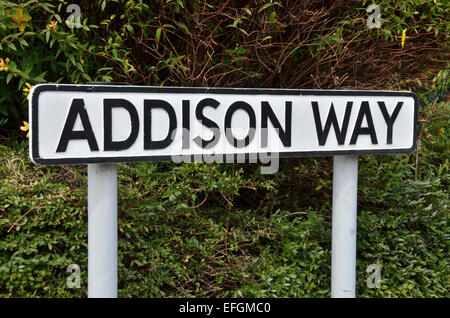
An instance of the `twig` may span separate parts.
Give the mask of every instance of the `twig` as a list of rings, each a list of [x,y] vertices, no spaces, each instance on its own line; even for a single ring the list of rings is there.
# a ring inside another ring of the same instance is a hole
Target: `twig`
[[[9,233],[18,222],[22,219],[29,213],[35,209],[43,207],[41,206],[36,206],[34,207],[29,210],[13,223],[11,227],[8,229],[7,233]]]
[[[206,195],[203,201],[197,205],[193,206],[192,206],[189,208],[196,209],[205,203],[208,198],[208,195]]]
[[[281,217],[285,217],[295,215],[306,215],[309,213],[300,211],[299,212],[295,212],[281,216]]]

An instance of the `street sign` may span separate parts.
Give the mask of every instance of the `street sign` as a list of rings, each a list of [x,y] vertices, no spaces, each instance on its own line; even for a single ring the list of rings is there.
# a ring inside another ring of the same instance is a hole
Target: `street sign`
[[[88,297],[117,297],[117,162],[148,161],[180,161],[234,162],[234,156],[255,161],[255,156],[280,157],[334,155],[333,174],[332,251],[331,297],[355,297],[356,275],[356,243],[358,154],[409,153],[415,149],[418,104],[416,94],[409,92],[343,90],[308,90],[155,87],[107,85],[76,85],[42,84],[32,88],[29,109],[31,127],[30,154],[32,161],[39,164],[88,164],[88,280]]]
[[[201,158],[214,155],[277,153],[280,157],[359,154],[399,153],[412,151],[415,147],[417,112],[417,97],[411,92],[336,90],[241,89],[219,88],[151,87],[107,85],[74,85],[42,84],[32,89],[30,107],[31,137],[30,147],[31,159],[39,164],[66,164],[172,160],[178,156]]]

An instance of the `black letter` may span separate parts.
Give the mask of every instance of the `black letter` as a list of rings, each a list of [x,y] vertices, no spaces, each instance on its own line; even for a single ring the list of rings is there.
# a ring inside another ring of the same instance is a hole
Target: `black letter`
[[[84,107],[84,99],[73,99],[63,130],[56,152],[65,152],[67,148],[69,140],[75,139],[86,139],[88,142],[91,151],[97,151],[99,150],[86,109]],[[73,129],[76,119],[78,115],[79,115],[84,130],[78,131],[74,131]]]
[[[247,146],[253,139],[255,133],[256,127],[256,117],[254,112],[251,106],[247,103],[243,101],[236,101],[229,107],[226,113],[225,118],[225,134],[227,139],[231,145],[238,148],[242,148]],[[243,139],[238,140],[232,135],[231,124],[231,120],[234,113],[237,109],[241,109],[248,113],[250,123],[249,124],[249,132],[247,136]],[[244,145],[241,143],[244,142]]]
[[[386,143],[388,144],[392,144],[393,124],[397,117],[399,112],[402,108],[403,102],[398,102],[398,103],[392,114],[392,116],[389,116],[384,102],[380,101],[379,100],[378,104],[381,111],[384,117],[385,121],[387,125],[387,139]]]
[[[183,100],[182,103],[182,124],[183,128],[182,137],[182,149],[189,149],[190,143],[189,136],[190,138],[190,101],[188,100]]]
[[[194,142],[199,146],[203,148],[210,148],[214,146],[219,141],[220,133],[219,126],[214,122],[208,118],[203,115],[203,109],[209,106],[215,109],[221,104],[216,100],[211,98],[207,98],[202,100],[197,104],[196,111],[196,118],[205,126],[213,130],[213,137],[209,140],[205,140],[198,136],[194,138]]]
[[[363,101],[361,104],[360,111],[359,111],[354,130],[350,141],[350,144],[356,144],[357,139],[359,135],[364,134],[369,134],[371,139],[372,144],[378,144],[377,139],[372,118],[368,101]],[[367,123],[368,127],[362,128],[361,129],[361,125],[364,117],[365,115],[367,119]]]
[[[133,104],[126,100],[122,99],[104,99],[104,151],[115,150],[122,150],[127,149],[132,146],[136,139],[138,135],[139,129],[139,120],[137,112]],[[118,141],[112,141],[112,107],[121,107],[127,110],[130,116],[131,124],[131,130],[130,134],[126,140]]]
[[[153,149],[163,149],[170,145],[173,140],[172,138],[173,132],[177,126],[177,121],[175,112],[171,105],[167,102],[163,100],[144,100],[144,150]],[[161,108],[166,111],[169,116],[169,130],[167,135],[165,139],[157,141],[153,141],[151,133],[152,121],[152,108]]]
[[[318,105],[318,102],[312,101],[312,105],[314,116],[319,145],[325,145],[329,132],[331,125],[333,125],[338,143],[340,145],[344,144],[346,136],[348,125],[352,107],[353,102],[349,101],[347,103],[342,126],[340,130],[333,104],[331,102],[331,106],[323,131],[322,127]]]
[[[274,113],[270,105],[267,101],[262,101],[261,106],[261,120],[262,136],[261,147],[267,147],[268,139],[268,117],[276,130],[284,146],[289,147],[291,146],[291,132],[292,110],[292,101],[285,101],[285,130],[282,129],[280,123]]]

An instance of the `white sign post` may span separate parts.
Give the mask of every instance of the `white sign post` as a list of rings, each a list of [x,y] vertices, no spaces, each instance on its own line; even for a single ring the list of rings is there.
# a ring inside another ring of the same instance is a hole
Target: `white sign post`
[[[74,85],[42,84],[32,88],[30,102],[30,159],[37,164],[88,164],[88,190],[89,246],[88,297],[117,297],[117,162],[161,161],[188,162],[192,161],[221,162],[232,162],[237,159],[253,163],[256,159],[307,156],[334,156],[332,235],[332,297],[355,297],[356,245],[356,219],[358,155],[404,153],[413,151],[416,143],[417,99],[414,93],[385,91],[252,89],[157,87],[107,85]]]
[[[117,164],[88,164],[88,298],[117,298],[118,271],[117,252],[118,241],[117,212]]]
[[[356,268],[356,246],[357,212],[357,191],[358,169],[358,158],[355,154],[350,156],[334,156],[333,165],[333,183],[332,206],[332,252],[331,297],[336,298],[355,298]]]

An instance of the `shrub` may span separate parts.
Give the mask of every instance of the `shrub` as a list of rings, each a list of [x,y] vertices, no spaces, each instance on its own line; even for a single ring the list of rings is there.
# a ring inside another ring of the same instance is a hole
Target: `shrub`
[[[16,128],[26,117],[26,98],[22,93],[30,85],[44,82],[61,83],[80,83],[92,81],[113,81],[123,84],[152,85],[302,88],[333,88],[341,86],[377,89],[399,88],[408,89],[416,87],[423,81],[428,82],[430,71],[448,67],[447,57],[449,25],[447,21],[449,7],[447,2],[422,0],[408,1],[384,1],[381,5],[382,29],[370,29],[366,26],[368,1],[305,1],[292,3],[288,1],[207,1],[164,0],[150,2],[125,0],[79,1],[80,23],[72,28],[74,9],[62,0],[42,1],[34,0],[13,2],[2,0],[0,4],[0,57],[4,63],[0,76],[1,89],[0,102],[1,124]],[[407,30],[403,49],[402,44],[403,30]]]

